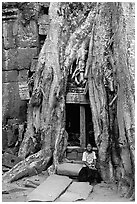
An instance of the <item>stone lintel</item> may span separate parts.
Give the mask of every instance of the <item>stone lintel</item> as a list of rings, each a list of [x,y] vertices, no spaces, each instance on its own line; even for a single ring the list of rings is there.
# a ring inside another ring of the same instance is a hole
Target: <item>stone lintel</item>
[[[66,103],[69,104],[69,103],[74,104],[72,103],[77,104],[89,104],[89,100],[87,99],[85,94],[81,93],[74,93],[68,92],[66,96]]]

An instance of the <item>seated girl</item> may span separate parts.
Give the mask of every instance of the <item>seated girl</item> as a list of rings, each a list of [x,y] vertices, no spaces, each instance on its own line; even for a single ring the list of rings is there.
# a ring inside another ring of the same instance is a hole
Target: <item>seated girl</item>
[[[78,176],[78,180],[82,182],[89,182],[89,184],[96,182],[100,183],[102,179],[95,166],[96,166],[96,157],[95,153],[92,149],[92,148],[91,144],[88,144],[86,150],[83,154],[82,160],[83,162],[83,167],[80,171]]]

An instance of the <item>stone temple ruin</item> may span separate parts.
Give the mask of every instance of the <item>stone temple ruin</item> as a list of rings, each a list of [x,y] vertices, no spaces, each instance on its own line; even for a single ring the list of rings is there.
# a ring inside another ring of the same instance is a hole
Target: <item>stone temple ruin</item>
[[[31,91],[32,86],[33,88],[32,79],[33,75],[35,72],[35,67],[38,57],[40,51],[46,37],[48,30],[49,24],[48,13],[49,3],[44,3],[41,7],[40,15],[37,22],[37,20],[33,18],[33,8],[30,2],[28,9],[22,3],[20,6],[19,2],[13,2],[9,3],[3,3],[2,14],[2,118],[3,122],[2,135],[2,150],[10,153],[17,156],[19,147],[21,142],[23,138],[26,127],[27,115],[27,105],[30,97]],[[32,7],[32,14],[28,11]]]
[[[26,127],[27,117],[27,105],[33,89],[33,78],[35,75],[35,69],[40,51],[46,38],[49,27],[49,18],[48,13],[49,7],[49,3],[41,3],[40,9],[37,20],[33,17],[34,9],[30,2],[28,9],[25,5],[15,2],[11,3],[3,3],[2,14],[2,53],[2,111],[3,126],[2,131],[2,147],[3,153],[6,152],[18,156],[18,150],[23,139]],[[80,77],[84,71],[76,69],[77,61],[73,66],[70,74],[67,88],[66,105],[66,129],[69,135],[68,142],[67,155],[72,159],[80,159],[83,151],[87,143],[90,142],[95,147],[93,126],[92,122],[89,123],[92,119],[89,103],[87,86],[86,81],[82,85],[80,82]],[[10,157],[8,161],[13,160],[13,166],[17,160]],[[7,160],[4,157],[3,161]]]
[[[135,95],[134,72],[135,28],[134,24],[135,14],[134,12],[135,8],[134,3],[116,2],[81,2],[77,3],[73,2],[54,2],[50,3],[46,2],[3,2],[2,5],[2,170],[3,178],[2,182],[6,185],[27,176],[39,175],[45,168],[49,178],[54,177],[46,184],[47,192],[52,182],[51,190],[62,187],[62,177],[67,176],[78,177],[79,185],[81,181],[80,169],[83,168],[82,155],[88,143],[91,143],[95,152],[97,157],[96,170],[101,176],[104,183],[113,182],[116,186],[120,195],[131,200],[135,199],[134,188],[135,190],[135,128],[134,111]],[[73,188],[69,190],[65,196],[69,197],[71,190],[81,190],[81,187],[75,187],[75,183]],[[68,186],[72,181],[67,179],[66,182]],[[4,186],[3,192],[7,193]],[[35,199],[30,197],[30,201]]]

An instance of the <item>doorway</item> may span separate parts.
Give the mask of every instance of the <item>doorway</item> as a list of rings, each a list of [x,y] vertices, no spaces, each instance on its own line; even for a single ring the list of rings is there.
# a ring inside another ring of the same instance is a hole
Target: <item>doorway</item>
[[[66,104],[66,130],[68,134],[68,146],[80,146],[80,106],[77,104]]]
[[[68,134],[68,146],[78,146],[84,148],[85,148],[88,143],[91,143],[92,147],[96,147],[94,135],[94,131],[93,127],[92,116],[89,104],[76,104],[72,103],[74,104],[66,104],[66,130]]]

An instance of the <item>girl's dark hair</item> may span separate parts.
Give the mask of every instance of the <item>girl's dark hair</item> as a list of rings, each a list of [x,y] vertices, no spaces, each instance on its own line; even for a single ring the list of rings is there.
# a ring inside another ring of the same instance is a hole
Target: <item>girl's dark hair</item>
[[[91,147],[93,146],[89,143],[87,143],[87,147],[89,144]]]

